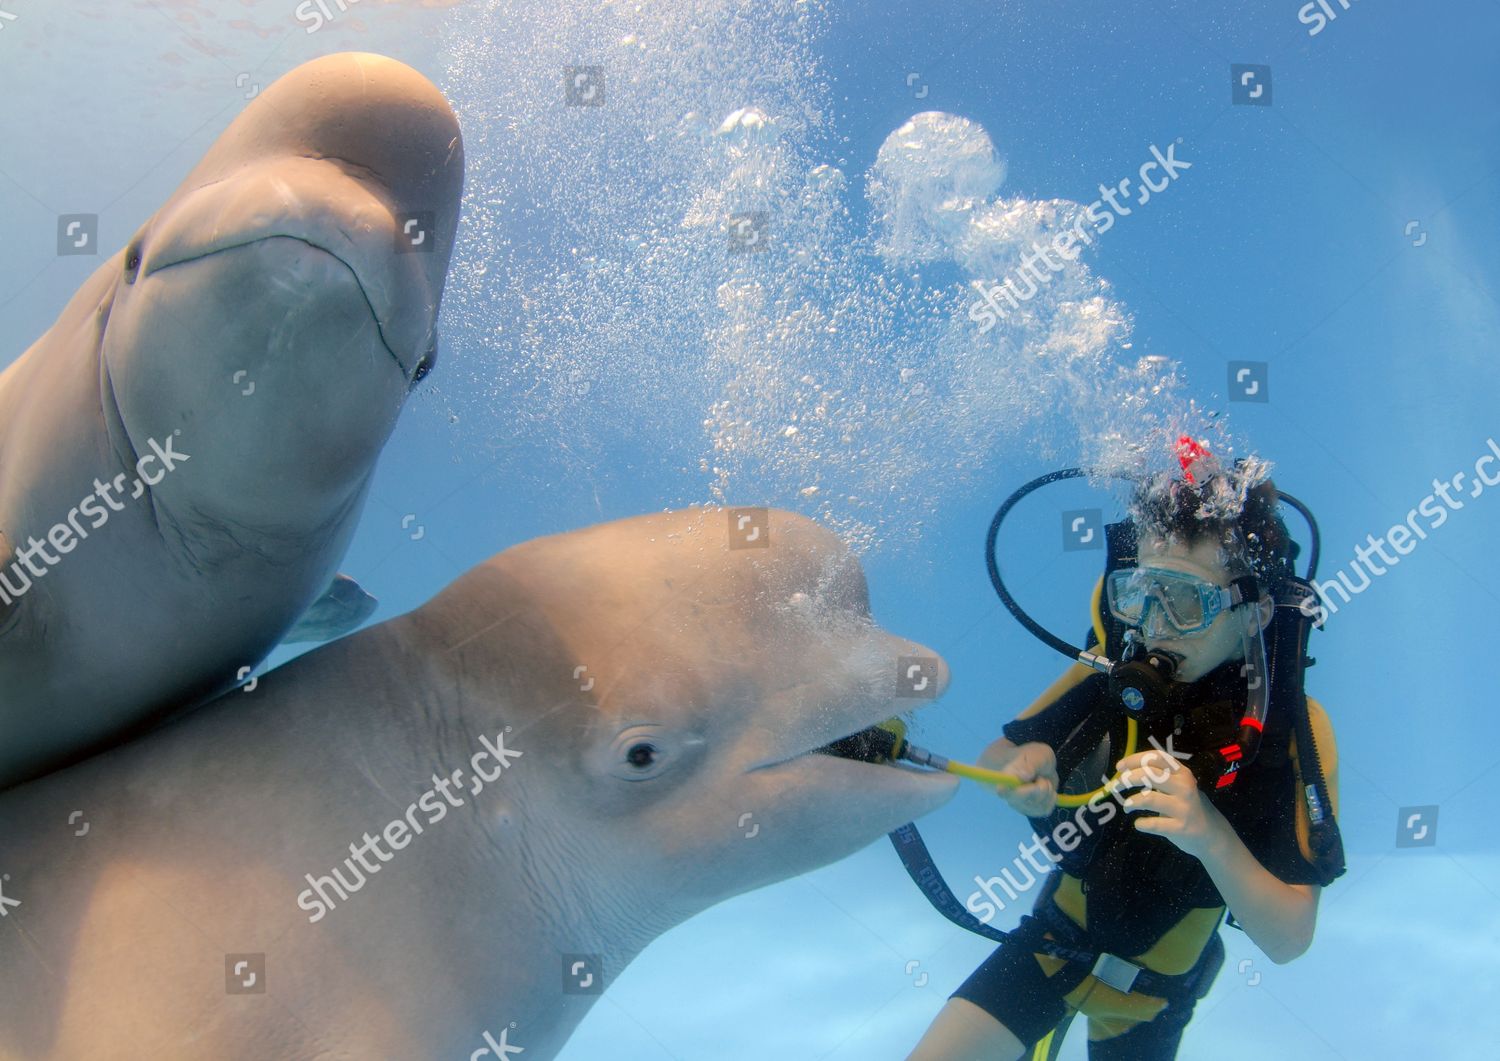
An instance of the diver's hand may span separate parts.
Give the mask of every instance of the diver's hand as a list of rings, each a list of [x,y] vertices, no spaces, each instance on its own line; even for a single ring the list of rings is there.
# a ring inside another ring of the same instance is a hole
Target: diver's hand
[[[1058,782],[1055,753],[1051,747],[1041,742],[1031,742],[1017,746],[1004,737],[989,746],[980,758],[980,765],[1017,776],[1024,783],[1015,787],[998,786],[998,794],[1009,806],[1027,817],[1039,817],[1049,814],[1056,806]]]
[[[1133,823],[1138,831],[1163,836],[1183,851],[1201,860],[1220,838],[1220,832],[1225,820],[1202,792],[1193,773],[1172,757],[1157,749],[1148,749],[1120,760],[1117,765],[1121,788],[1147,787],[1124,800],[1123,806],[1128,813],[1146,810],[1156,812],[1156,816],[1139,816]]]

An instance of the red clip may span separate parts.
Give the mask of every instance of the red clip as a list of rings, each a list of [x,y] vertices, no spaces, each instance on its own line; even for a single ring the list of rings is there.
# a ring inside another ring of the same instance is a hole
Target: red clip
[[[1176,446],[1177,456],[1187,482],[1192,483],[1197,482],[1191,468],[1199,462],[1212,457],[1211,452],[1204,446],[1187,435],[1179,436]]]

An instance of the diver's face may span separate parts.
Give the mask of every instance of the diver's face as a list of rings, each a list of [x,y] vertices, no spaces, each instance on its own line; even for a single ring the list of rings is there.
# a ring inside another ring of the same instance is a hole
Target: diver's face
[[[1242,621],[1236,610],[1221,611],[1206,630],[1190,635],[1144,639],[1148,649],[1166,652],[1180,659],[1175,680],[1188,683],[1194,682],[1227,661],[1243,657]],[[1220,558],[1218,545],[1212,539],[1200,539],[1190,545],[1148,537],[1141,540],[1138,561],[1140,567],[1166,569],[1190,574],[1222,587],[1229,585],[1232,578]]]

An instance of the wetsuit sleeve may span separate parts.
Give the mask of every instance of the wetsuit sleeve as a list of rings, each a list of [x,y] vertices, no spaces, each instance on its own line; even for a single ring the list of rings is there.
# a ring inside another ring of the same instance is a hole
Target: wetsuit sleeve
[[[1017,745],[1032,742],[1044,743],[1057,750],[1098,705],[1104,676],[1079,663],[1071,667],[1036,700],[1014,720],[1003,727],[1004,736]]]

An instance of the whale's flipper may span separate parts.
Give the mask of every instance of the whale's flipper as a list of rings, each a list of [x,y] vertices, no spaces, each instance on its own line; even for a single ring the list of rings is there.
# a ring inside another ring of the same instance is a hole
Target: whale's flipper
[[[378,604],[377,599],[365,591],[354,579],[341,573],[335,576],[329,587],[307,610],[282,640],[283,644],[328,642],[353,631],[372,615]]]

